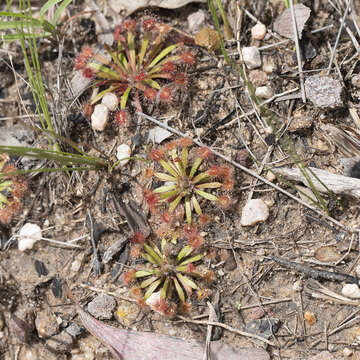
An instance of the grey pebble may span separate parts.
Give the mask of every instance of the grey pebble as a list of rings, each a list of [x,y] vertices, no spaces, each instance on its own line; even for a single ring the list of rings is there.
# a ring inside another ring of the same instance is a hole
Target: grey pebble
[[[312,76],[307,78],[305,82],[305,89],[306,95],[311,102],[316,106],[322,108],[334,108],[343,106],[342,95],[343,87],[339,80],[333,78],[329,76]]]
[[[93,299],[88,305],[88,310],[91,315],[98,319],[111,319],[116,306],[116,302],[114,298],[113,297],[106,294],[100,294]]]

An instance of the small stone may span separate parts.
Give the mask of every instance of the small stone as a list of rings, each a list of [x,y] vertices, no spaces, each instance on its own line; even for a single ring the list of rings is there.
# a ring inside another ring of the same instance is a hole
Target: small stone
[[[80,270],[84,256],[83,252],[75,258],[71,265],[71,270],[76,273]]]
[[[242,54],[245,65],[251,70],[251,69],[255,69],[261,66],[261,57],[260,52],[258,48],[254,46],[250,46],[252,47],[246,47],[242,48]]]
[[[263,200],[259,199],[251,199],[245,206],[242,211],[241,221],[241,225],[244,226],[252,226],[260,222],[264,222],[269,216],[269,209],[268,207]]]
[[[252,84],[256,87],[260,86],[265,85],[268,83],[268,76],[265,71],[259,70],[253,70],[249,72],[249,79]]]
[[[234,155],[234,160],[241,165],[245,167],[250,167],[252,163],[252,159],[250,157],[248,152],[246,148],[245,148],[236,152],[235,157]]]
[[[32,249],[33,245],[42,238],[41,228],[37,225],[35,224],[27,223],[19,230],[18,248],[20,251],[24,251],[28,249]]]
[[[274,71],[275,67],[273,64],[269,63],[265,63],[262,68],[265,73],[270,74]]]
[[[93,129],[99,131],[103,131],[105,128],[107,124],[109,117],[109,110],[105,105],[101,104],[97,104],[94,109],[93,113],[91,116],[91,124]]]
[[[117,109],[119,102],[118,98],[116,94],[111,92],[106,94],[105,94],[102,99],[102,104],[106,106],[110,111],[114,111]]]
[[[344,348],[343,351],[344,358],[345,357],[349,357],[353,354],[353,350],[348,348]]]
[[[252,38],[255,40],[263,40],[265,37],[267,30],[266,26],[263,24],[259,22],[253,27],[252,26],[251,32]]]
[[[120,167],[124,166],[129,162],[131,154],[131,148],[126,144],[122,144],[118,146],[117,151],[116,158],[120,161],[119,164]]]
[[[112,318],[116,306],[116,302],[114,298],[113,297],[106,294],[100,294],[93,299],[88,305],[87,307],[90,314],[92,314],[95,318],[100,319],[106,319],[108,320]]]
[[[36,328],[38,335],[42,338],[48,338],[58,333],[59,329],[55,316],[51,314],[46,311],[41,311],[36,314],[35,323]]]
[[[345,284],[342,289],[342,294],[347,297],[353,299],[360,298],[360,290],[357,284]]]
[[[68,351],[68,350],[73,342],[73,339],[66,331],[62,331],[61,333],[54,336],[47,340],[46,343],[50,348],[58,352],[63,352]]]
[[[256,308],[251,309],[249,313],[248,320],[255,320],[260,319],[264,317],[265,313],[264,309],[260,307],[256,307]]]
[[[266,86],[259,86],[261,87],[257,87],[255,91],[255,96],[266,99],[269,99],[274,96],[274,94],[271,88],[272,87]]]
[[[315,106],[323,108],[334,108],[343,106],[342,96],[343,88],[339,80],[334,79],[329,76],[312,76],[307,78],[305,82],[305,91],[308,98]]]
[[[71,323],[65,330],[71,337],[75,338],[82,334],[84,332],[84,328],[80,327],[79,325],[75,323]]]
[[[279,319],[268,317],[270,318],[253,320],[251,321],[246,323],[245,327],[245,331],[255,334],[262,337],[266,339],[270,339],[278,330],[280,326],[280,322]]]
[[[232,251],[225,249],[221,249],[220,253],[220,257],[223,262],[224,260],[224,268],[228,271],[233,271],[235,268],[236,270],[237,265],[233,254]]]
[[[357,75],[353,75],[351,79],[351,83],[354,87],[359,88],[360,88],[360,74],[355,74]]]
[[[174,329],[169,329],[169,335],[172,336],[176,336],[177,335],[177,331]]]
[[[199,10],[191,14],[187,17],[189,31],[193,34],[197,33],[204,25],[205,21],[205,13],[203,10]]]
[[[275,172],[273,172],[269,170],[270,171],[267,171],[266,175],[266,179],[271,182],[274,182],[276,179],[276,175],[273,173]]]
[[[294,117],[290,124],[288,129],[290,133],[291,132],[300,132],[309,129],[312,125],[313,122],[312,117],[305,115],[301,116],[294,116]]]
[[[223,277],[225,274],[223,270],[221,269],[218,270],[218,275],[221,277]]]

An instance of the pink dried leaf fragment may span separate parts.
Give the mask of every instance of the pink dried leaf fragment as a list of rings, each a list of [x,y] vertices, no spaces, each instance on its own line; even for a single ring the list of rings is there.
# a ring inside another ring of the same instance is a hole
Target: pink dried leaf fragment
[[[292,9],[288,8],[275,20],[273,29],[282,36],[290,39],[294,41],[294,33],[292,21],[291,10]],[[310,16],[311,9],[302,4],[294,4],[294,10],[297,28],[299,40],[302,38],[302,32],[306,23]]]
[[[167,359],[178,360],[202,360],[204,344],[149,332],[139,332],[119,329],[106,325],[100,321],[92,317],[79,306],[78,312],[84,326],[105,345],[108,347],[116,359],[127,360],[163,360]],[[213,359],[242,360],[270,360],[269,354],[261,349],[240,349],[236,351],[226,344],[218,342],[211,342],[211,351]]]

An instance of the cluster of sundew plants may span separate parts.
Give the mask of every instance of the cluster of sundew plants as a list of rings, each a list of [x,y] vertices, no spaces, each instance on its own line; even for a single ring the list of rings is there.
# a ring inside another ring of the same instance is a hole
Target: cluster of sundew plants
[[[134,97],[136,110],[142,112],[142,101],[153,103],[163,102],[167,103],[172,101],[177,90],[188,85],[188,78],[186,74],[186,67],[195,64],[195,55],[190,51],[186,51],[183,43],[177,43],[166,47],[167,36],[171,29],[168,25],[158,22],[152,18],[148,18],[137,24],[133,19],[124,20],[114,31],[114,43],[112,47],[103,44],[108,56],[96,53],[89,47],[84,47],[80,55],[76,58],[74,66],[76,70],[81,70],[84,77],[92,79],[94,87],[98,87],[101,91],[88,103],[83,104],[86,115],[91,115],[92,105],[100,101],[106,93],[115,92],[120,98],[120,110],[115,113],[115,122],[123,125],[126,121],[126,111],[130,95]]]
[[[17,170],[15,166],[9,163],[10,160],[8,155],[4,154],[0,154],[0,222],[6,224],[10,223],[11,219],[17,214],[18,214],[21,208],[22,200],[24,194],[27,189],[27,183],[25,179],[19,176],[11,174]]]
[[[160,225],[157,231],[158,238],[161,239],[159,245],[150,240],[146,242],[141,233],[134,234],[132,241],[134,245],[132,249],[133,257],[141,257],[147,261],[146,268],[138,270],[132,269],[124,274],[124,283],[129,284],[141,279],[140,286],[133,286],[132,291],[141,303],[156,295],[154,308],[166,316],[172,316],[177,310],[188,311],[191,306],[189,299],[192,294],[193,290],[197,290],[199,298],[208,290],[197,287],[196,280],[204,280],[209,283],[214,279],[214,273],[210,270],[200,270],[196,266],[202,259],[204,255],[200,250],[204,242],[199,229],[210,221],[209,216],[205,214],[202,208],[206,201],[216,203],[223,207],[227,207],[231,201],[229,195],[220,195],[219,192],[230,192],[234,185],[232,170],[227,165],[219,165],[212,162],[211,150],[207,147],[193,148],[191,139],[183,138],[181,140],[168,142],[164,147],[152,149],[149,154],[150,159],[155,163],[155,167],[162,168],[163,172],[148,168],[146,174],[148,178],[159,180],[166,183],[152,190],[144,190],[144,197],[151,211]],[[198,215],[199,223],[193,221],[193,211]],[[176,297],[180,302],[180,307],[175,304]]]

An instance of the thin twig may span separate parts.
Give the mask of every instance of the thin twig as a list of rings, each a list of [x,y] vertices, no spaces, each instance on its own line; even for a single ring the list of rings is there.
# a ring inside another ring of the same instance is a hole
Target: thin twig
[[[245,337],[248,337],[253,338],[259,340],[268,344],[268,345],[275,346],[275,344],[268,340],[262,337],[252,333],[244,332],[219,322],[196,320],[189,319],[180,315],[177,315],[178,318],[186,322],[202,325],[204,325],[209,326],[207,325],[217,326],[221,327],[229,331]]]
[[[299,41],[298,31],[297,26],[294,7],[293,2],[293,0],[290,0],[290,5],[292,20],[293,27],[294,39],[296,47],[296,52],[298,65],[298,69],[301,89],[302,99],[305,104],[306,101],[306,95],[304,85],[304,75],[302,69],[302,62],[301,51]]]
[[[328,70],[328,75],[330,74],[334,58],[335,54],[340,38],[342,30],[344,26],[345,21],[347,16],[348,10],[349,10],[351,1],[349,0],[347,2],[347,6],[341,21],[340,27],[338,32],[336,40],[331,54]]]
[[[347,227],[335,219],[323,213],[316,208],[308,204],[304,201],[285,190],[275,184],[260,176],[256,173],[229,158],[217,151],[211,148],[212,153],[217,156],[248,174],[260,180],[264,183],[287,196],[292,199],[296,201],[300,204],[306,207],[325,219],[329,221],[345,231],[352,233],[358,231],[355,229],[351,229]],[[181,137],[188,137],[187,135],[175,129],[170,126],[163,123],[148,115],[139,112],[138,114],[142,116],[146,119],[167,130]],[[200,147],[204,145],[199,141],[193,138],[193,142]]]

